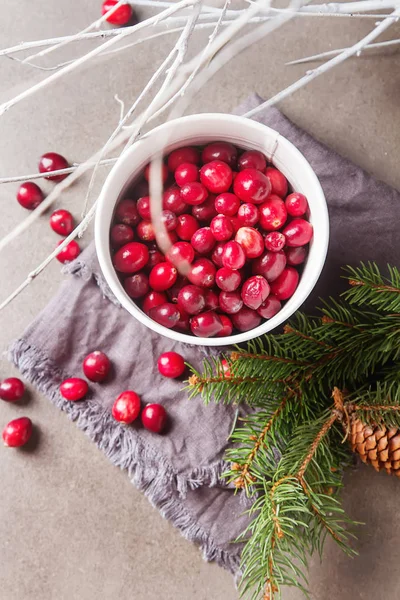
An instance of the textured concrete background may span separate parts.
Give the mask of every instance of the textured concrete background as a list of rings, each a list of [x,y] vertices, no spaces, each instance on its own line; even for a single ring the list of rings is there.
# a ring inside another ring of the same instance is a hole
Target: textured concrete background
[[[186,600],[234,600],[238,597],[230,575],[213,565],[204,564],[197,549],[185,541],[167,522],[163,521],[149,503],[67,418],[33,390],[25,406],[0,404],[0,425],[19,415],[30,415],[41,432],[34,448],[18,451],[0,449],[0,600],[84,600],[107,599]],[[13,175],[35,172],[39,155],[52,149],[66,155],[70,161],[82,161],[101,145],[119,118],[114,93],[130,104],[172,42],[171,35],[86,67],[18,105],[0,119],[0,175]],[[328,144],[390,184],[400,188],[399,151],[400,86],[399,51],[388,50],[354,59],[311,84],[280,106],[297,123]],[[309,577],[313,600],[384,598],[394,600],[400,598],[398,497],[399,482],[363,468],[347,474],[344,498],[346,508],[354,519],[365,522],[356,544],[361,556],[349,561],[332,543],[327,543],[323,563],[313,559]],[[285,61],[335,47],[343,47],[364,35],[373,25],[373,20],[310,18],[297,20],[239,57],[213,79],[191,105],[190,111],[230,111],[253,90],[266,98],[299,77],[308,66],[284,67]],[[100,0],[1,0],[0,46],[76,32],[98,17]],[[5,298],[37,263],[46,256],[58,240],[44,217],[0,255],[0,281],[1,299]],[[58,263],[53,262],[38,280],[0,315],[1,351],[21,332],[57,289],[61,277]],[[0,61],[0,102],[10,98],[44,75],[2,57]],[[2,237],[28,214],[15,202],[16,185],[0,187],[1,214],[0,233]],[[82,181],[64,195],[58,206],[69,207],[78,217],[87,181]],[[15,374],[5,359],[0,362],[0,377]],[[284,600],[298,600],[301,595],[290,590],[284,593]],[[69,55],[63,50],[49,59],[48,65]],[[392,37],[399,37],[400,29],[395,25]],[[47,193],[53,186],[48,181],[43,186]]]

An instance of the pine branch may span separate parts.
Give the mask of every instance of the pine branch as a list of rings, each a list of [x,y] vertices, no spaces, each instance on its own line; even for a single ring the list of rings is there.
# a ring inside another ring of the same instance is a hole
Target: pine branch
[[[368,262],[367,264],[361,263],[361,266],[356,268],[350,267],[346,269],[349,274],[348,278],[351,289],[346,292],[345,296],[349,303],[361,305],[366,304],[379,310],[387,312],[400,312],[400,271],[395,267],[388,265],[388,277],[384,277],[375,263]]]

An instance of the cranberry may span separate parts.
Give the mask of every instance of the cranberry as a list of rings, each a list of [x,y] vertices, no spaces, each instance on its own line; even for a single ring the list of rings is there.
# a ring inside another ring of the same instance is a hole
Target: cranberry
[[[166,255],[166,259],[172,264],[178,268],[182,262],[192,263],[195,255],[194,250],[191,244],[187,242],[177,242],[171,246]]]
[[[233,189],[234,187],[234,193],[244,202],[248,202],[256,204],[260,204],[266,200],[271,190],[271,184],[265,175],[256,169],[245,169],[239,172],[235,179]]]
[[[281,308],[281,303],[277,297],[272,294],[270,294],[257,310],[258,314],[265,319],[269,319],[279,312]]]
[[[140,222],[140,218],[135,200],[127,199],[123,199],[118,205],[116,210],[115,217],[116,221],[134,227]]]
[[[239,243],[243,249],[246,256],[246,258],[257,258],[263,253],[264,249],[264,241],[262,236],[259,231],[251,227],[243,227],[238,230],[235,237],[235,241]]]
[[[238,233],[237,232],[243,225],[239,219],[237,218],[239,217],[230,217],[231,222],[234,230],[234,233]]]
[[[57,153],[50,152],[41,156],[39,163],[39,173],[46,173],[67,168],[70,166],[67,161],[64,157]],[[69,174],[62,174],[45,177],[48,179],[54,181],[59,182],[66,178]]]
[[[311,239],[313,235],[313,226],[307,221],[303,219],[299,218],[295,218],[286,226],[283,232],[286,237],[286,243],[288,247],[294,247],[303,246],[308,243]]]
[[[158,369],[161,374],[165,377],[170,378],[176,378],[180,377],[183,373],[185,369],[185,365],[183,357],[179,354],[175,352],[171,351],[170,352],[166,352],[160,355],[157,362]]]
[[[206,305],[205,294],[203,289],[195,285],[187,285],[180,290],[178,296],[178,307],[183,309],[187,314],[192,315],[197,314],[203,310]]]
[[[235,291],[229,292],[222,291],[219,296],[219,304],[221,310],[228,314],[234,314],[238,312],[242,308],[243,304],[243,300],[242,299],[239,291]]]
[[[168,210],[163,210],[161,216],[162,223],[163,223],[167,231],[172,231],[177,228],[178,221],[176,216],[172,211]]]
[[[303,263],[307,256],[307,249],[303,246],[287,248],[285,252],[286,254],[287,264],[293,266],[297,266]]]
[[[258,222],[259,218],[259,211],[256,205],[249,203],[245,203],[240,206],[237,215],[237,217],[241,224],[240,226],[254,226]]]
[[[143,425],[145,428],[154,433],[161,433],[165,427],[167,420],[167,414],[163,406],[159,404],[153,403],[155,404],[149,404],[143,409],[141,417]]]
[[[252,274],[261,275],[266,278],[268,282],[271,282],[278,278],[283,271],[286,265],[286,256],[284,251],[274,252],[269,252],[267,251],[261,256],[253,261],[252,266]]]
[[[270,291],[270,287],[266,279],[260,275],[256,275],[251,277],[244,282],[241,292],[241,296],[245,305],[250,308],[256,310],[260,307],[262,303],[266,300],[268,296]]]
[[[285,205],[282,199],[276,195],[272,194],[268,197],[267,201],[260,206],[260,226],[267,231],[271,231],[279,229],[284,225],[287,219],[287,213]]]
[[[140,216],[143,220],[149,221],[151,220],[150,205],[150,197],[148,196],[142,196],[144,197],[140,197],[137,201],[137,210]]]
[[[133,15],[133,11],[131,5],[126,2],[118,7],[115,11],[105,19],[111,24],[119,26],[127,24],[131,20]],[[105,0],[102,5],[102,14],[103,16],[109,11],[116,5],[117,5],[119,0]]]
[[[21,206],[29,210],[33,210],[38,207],[43,200],[44,196],[42,191],[38,185],[32,182],[26,182],[21,184],[18,190],[17,195],[17,200]]]
[[[215,160],[222,161],[226,163],[232,168],[236,167],[237,155],[237,149],[231,144],[227,142],[216,142],[206,146],[203,150],[202,155],[202,159],[203,163],[207,163],[211,162]]]
[[[178,217],[178,224],[176,230],[176,232],[179,238],[186,241],[190,240],[193,235],[199,227],[198,221],[191,215],[183,214]]]
[[[233,375],[232,374],[230,370],[230,365],[226,359],[222,359],[221,361],[222,371],[223,369],[223,374],[225,378],[229,378]]]
[[[205,308],[208,310],[216,310],[219,306],[219,294],[210,289],[206,289],[208,290],[204,290],[205,294]]]
[[[230,218],[222,214],[214,217],[211,222],[210,226],[212,233],[214,237],[217,241],[227,241],[233,236],[234,232],[234,228]]]
[[[277,169],[272,167],[268,167],[265,171],[265,174],[269,180],[271,184],[271,190],[272,194],[275,194],[284,199],[288,191],[288,183],[285,176]]]
[[[209,260],[205,258],[200,258],[193,263],[190,270],[188,274],[188,278],[192,284],[202,287],[210,288],[214,285],[216,269],[213,263]]]
[[[181,196],[179,187],[175,185],[167,189],[163,194],[163,210],[170,210],[177,215],[182,214],[187,211],[189,207],[184,201]]]
[[[149,196],[149,186],[148,182],[143,179],[142,179],[135,184],[135,188],[132,192],[134,195],[135,199],[138,199],[142,197]]]
[[[233,216],[237,213],[240,206],[240,201],[238,197],[231,193],[226,192],[217,196],[215,200],[215,208],[217,212],[227,216]]]
[[[20,447],[26,444],[29,440],[31,436],[32,432],[32,421],[27,417],[20,417],[9,422],[4,429],[2,434],[4,445],[8,447]]]
[[[141,406],[140,401],[140,397],[134,392],[129,390],[121,393],[115,401],[112,407],[112,415],[116,421],[126,424],[129,424],[136,420],[139,415]]]
[[[197,166],[192,163],[181,163],[177,168],[174,175],[176,182],[180,187],[188,183],[199,181],[199,170]]]
[[[193,206],[192,211],[192,215],[197,219],[201,221],[205,221],[210,222],[213,217],[216,216],[217,212],[215,209],[215,194],[209,194],[208,198],[200,205]]]
[[[162,182],[164,183],[168,180],[169,171],[168,167],[164,164],[162,164],[161,169],[161,174]],[[150,163],[145,167],[144,172],[144,178],[149,182],[153,171],[152,164],[153,163]],[[156,171],[154,168],[154,173],[156,173]]]
[[[211,258],[215,265],[219,266],[217,267],[223,267],[222,256],[225,245],[226,244],[223,242],[219,242],[219,243],[217,243],[212,253]]]
[[[220,314],[219,316],[223,326],[223,328],[217,335],[217,337],[224,337],[229,336],[231,335],[233,330],[233,326],[232,322],[228,316],[223,314]],[[230,376],[230,374],[228,375],[224,368],[226,378]],[[224,358],[222,361],[223,364],[224,360],[227,362]]]
[[[126,244],[134,240],[134,233],[132,228],[124,224],[116,224],[111,228],[110,235],[111,244],[113,248],[117,249]]]
[[[178,241],[178,237],[175,231],[167,232],[158,231],[156,236],[157,242],[163,245],[168,245],[169,248],[169,246],[174,244]]]
[[[190,317],[180,306],[179,309],[180,317],[174,328],[184,332],[190,332]]]
[[[167,328],[173,328],[179,322],[180,318],[180,314],[178,308],[175,304],[166,302],[155,307],[150,309],[148,313],[151,318],[158,323],[163,326]]]
[[[166,291],[169,301],[176,303],[178,302],[178,297],[180,290],[184,287],[189,284],[189,281],[186,276],[178,275],[176,282]]]
[[[191,163],[197,165],[200,161],[200,155],[197,149],[190,147],[183,147],[175,150],[171,152],[168,158],[168,169],[174,173],[178,166],[184,163]]]
[[[297,287],[299,279],[299,273],[295,268],[291,267],[286,267],[282,272],[277,279],[274,280],[271,284],[271,292],[280,300],[285,300],[291,297],[294,293]]]
[[[252,329],[258,326],[261,322],[261,318],[259,314],[255,311],[245,306],[243,306],[238,313],[232,315],[232,320],[235,327],[240,331],[244,332]]]
[[[241,245],[236,241],[228,241],[224,246],[222,254],[222,262],[223,266],[228,268],[235,269],[239,269],[243,267],[245,263],[246,259],[246,255]]]
[[[66,380],[61,383],[60,388],[60,392],[62,396],[66,399],[70,401],[78,401],[84,398],[84,397],[88,392],[88,385],[86,381],[80,378],[73,377]]]
[[[145,266],[149,259],[149,253],[148,249],[144,244],[136,242],[130,242],[119,249],[115,254],[113,258],[113,263],[116,270],[123,273],[134,273],[141,270]]]
[[[25,391],[25,387],[23,383],[20,379],[14,377],[3,379],[3,381],[0,384],[0,399],[11,402],[17,401],[21,399]]]
[[[83,362],[83,371],[85,375],[90,381],[97,382],[101,382],[105,380],[109,373],[110,369],[110,361],[106,354],[100,351],[96,351],[89,353],[85,358]]]
[[[244,152],[240,157],[238,161],[238,165],[239,171],[246,169],[255,169],[259,171],[264,171],[266,168],[266,159],[264,155],[260,151],[254,150],[250,150]]]
[[[217,335],[222,330],[223,326],[219,316],[216,312],[212,311],[208,311],[195,316],[191,320],[191,330],[194,335],[198,337],[204,337],[208,338]]]
[[[221,267],[217,272],[216,275],[216,284],[221,290],[230,292],[236,290],[239,286],[241,282],[241,275],[239,271],[230,269],[225,267]]]
[[[217,160],[204,164],[200,171],[200,180],[210,192],[217,194],[228,191],[232,183],[232,170],[227,163]]]
[[[211,231],[210,227],[202,227],[196,231],[193,235],[191,239],[191,245],[195,251],[201,254],[206,254],[210,252],[215,245],[216,241]]]
[[[156,239],[155,233],[153,225],[151,221],[141,221],[138,225],[136,229],[136,232],[139,238],[144,241],[152,241]]]
[[[307,212],[308,208],[308,202],[306,196],[300,193],[295,192],[286,197],[285,204],[286,208],[289,215],[294,217],[298,217],[302,216]]]
[[[146,264],[147,268],[151,269],[158,264],[165,261],[165,258],[163,254],[156,248],[149,248],[149,258]]]
[[[181,188],[181,197],[184,202],[190,205],[198,205],[203,203],[208,197],[208,193],[206,187],[200,182],[195,181],[193,182],[184,184]]]
[[[149,280],[150,286],[153,290],[158,291],[164,291],[171,287],[175,282],[177,278],[178,273],[176,268],[170,263],[166,261],[158,264],[152,269],[149,276]]]
[[[272,231],[265,236],[264,240],[266,249],[272,252],[277,252],[283,249],[285,245],[286,240],[285,236],[281,233],[276,231]]]
[[[79,254],[80,254],[81,250],[78,244],[75,240],[71,240],[57,255],[56,257],[59,262],[64,263],[69,262],[76,259]],[[63,243],[63,240],[60,240],[56,247]]]
[[[143,301],[142,307],[143,311],[147,314],[151,309],[161,305],[167,303],[167,297],[165,293],[161,292],[150,291],[146,296]]]
[[[124,288],[127,293],[131,298],[136,299],[141,297],[145,295],[149,292],[149,280],[147,275],[143,273],[137,273],[128,277],[124,281]]]

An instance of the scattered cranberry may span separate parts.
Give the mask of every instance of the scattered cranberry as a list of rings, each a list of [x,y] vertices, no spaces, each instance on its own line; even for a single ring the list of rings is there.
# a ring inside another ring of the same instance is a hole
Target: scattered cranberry
[[[124,281],[123,285],[125,290],[130,297],[134,299],[140,298],[144,296],[148,293],[150,288],[149,283],[149,279],[146,274],[141,272],[127,277]]]
[[[217,337],[226,337],[231,335],[233,331],[233,325],[231,320],[227,315],[221,314],[219,316],[223,326],[223,328],[217,335]]]
[[[142,422],[144,427],[150,431],[154,433],[161,433],[165,427],[167,420],[167,414],[163,406],[159,404],[153,403],[155,404],[148,404],[143,410],[141,416]]]
[[[190,205],[198,205],[203,203],[208,197],[208,193],[206,187],[201,183],[197,181],[192,182],[184,184],[181,188],[180,192],[182,200],[186,203]]]
[[[57,153],[50,152],[41,156],[39,163],[39,173],[47,173],[58,170],[64,169],[70,167],[67,161],[64,157]],[[60,182],[68,176],[67,174],[62,174],[45,177],[48,179],[53,181]]]
[[[271,292],[280,300],[285,300],[291,297],[294,293],[297,287],[299,279],[299,274],[297,270],[292,267],[286,267],[282,272],[277,279],[274,280],[271,284]]]
[[[205,221],[210,222],[213,217],[216,216],[217,212],[215,209],[215,194],[209,194],[208,198],[200,205],[193,206],[192,211],[192,216],[201,221]]]
[[[232,320],[234,325],[238,330],[242,332],[247,331],[256,327],[260,324],[261,320],[261,316],[255,311],[245,306],[243,306],[240,311],[232,315]]]
[[[271,184],[265,175],[256,169],[245,169],[239,172],[234,181],[234,193],[244,202],[248,202],[256,204],[260,204],[266,200],[271,190]]]
[[[143,310],[147,315],[151,309],[161,305],[167,303],[167,298],[166,294],[162,292],[150,291],[146,296],[143,301],[143,305],[142,306]]]
[[[234,233],[234,229],[230,218],[222,214],[213,217],[210,225],[211,231],[214,237],[218,241],[227,241],[232,237]]]
[[[211,256],[212,261],[213,261],[216,266],[221,267],[223,266],[222,257],[223,251],[225,246],[225,242],[219,242],[215,246]]]
[[[239,291],[235,291],[229,292],[222,291],[219,296],[219,301],[220,309],[229,315],[237,313],[241,309],[243,305],[243,301]]]
[[[188,274],[188,278],[192,284],[202,287],[210,288],[214,285],[216,269],[213,263],[209,260],[205,258],[200,258],[193,263],[190,270]]]
[[[269,319],[276,315],[281,309],[281,303],[277,297],[272,294],[270,294],[257,310],[258,313],[262,318]]]
[[[307,221],[303,219],[299,218],[295,218],[286,226],[283,232],[286,237],[286,243],[288,247],[294,247],[303,246],[308,243],[311,239],[313,234],[313,226]]]
[[[200,155],[197,149],[190,147],[184,147],[175,150],[171,152],[169,156],[167,161],[169,170],[174,173],[178,166],[184,163],[192,163],[196,165],[200,163]]]
[[[202,227],[196,231],[193,235],[191,239],[191,245],[195,251],[201,254],[206,254],[212,251],[215,245],[216,240],[210,228],[211,227]]]
[[[288,183],[285,176],[277,169],[269,167],[265,170],[265,174],[269,180],[271,184],[271,192],[277,195],[282,198],[286,197],[288,189]]]
[[[147,247],[143,244],[136,242],[131,242],[122,247],[114,254],[113,263],[117,271],[130,274],[141,270],[146,264],[149,258],[149,252]]]
[[[134,237],[134,233],[132,228],[127,225],[123,224],[115,224],[111,229],[110,236],[111,244],[113,248],[117,249],[126,244],[133,241]]]
[[[295,192],[286,197],[285,203],[287,212],[290,216],[297,217],[301,217],[307,212],[308,208],[308,202],[306,197],[303,194]]]
[[[151,221],[150,204],[150,197],[148,196],[143,196],[138,199],[136,205],[137,211],[142,219],[147,221]]]
[[[208,311],[195,316],[191,320],[191,330],[194,335],[198,337],[211,337],[216,335],[222,330],[223,326],[221,320],[216,312],[212,311]]]
[[[281,233],[277,231],[272,231],[265,236],[264,240],[266,249],[272,252],[277,252],[283,249],[285,245],[286,241],[285,236]]]
[[[176,232],[179,238],[186,241],[190,240],[195,232],[199,227],[198,221],[191,215],[187,214],[183,214],[178,217],[178,224],[176,230]]]
[[[106,354],[100,351],[94,351],[85,357],[83,364],[83,371],[85,375],[90,381],[97,382],[101,382],[105,380],[109,373],[110,369],[110,361]]]
[[[263,172],[266,168],[266,159],[264,155],[260,151],[254,150],[250,150],[244,152],[240,157],[238,161],[238,165],[239,171],[246,169],[255,169]]]
[[[216,310],[219,306],[219,296],[216,292],[211,289],[208,289],[204,290],[205,294],[205,309],[208,310]]]
[[[228,164],[219,160],[215,160],[208,163],[204,164],[200,171],[200,180],[207,189],[209,191],[213,193],[218,194],[228,191],[232,183],[232,171]]]
[[[144,170],[144,175],[145,179],[149,182],[153,171],[154,169],[154,174],[157,172],[153,166],[152,168],[152,163],[149,163]],[[162,182],[164,183],[168,180],[169,171],[168,167],[164,164],[162,164],[161,168],[161,172]]]
[[[0,384],[0,399],[6,401],[13,402],[17,401],[21,399],[25,391],[25,387],[23,383],[20,379],[14,377],[3,379],[3,381]]]
[[[135,200],[128,199],[124,199],[118,204],[115,215],[117,222],[122,223],[134,227],[140,222],[140,218]]]
[[[240,206],[240,201],[238,197],[231,193],[226,192],[219,195],[215,198],[215,208],[218,213],[228,216],[235,216],[237,213]]]
[[[75,240],[71,240],[57,255],[56,257],[59,262],[63,263],[69,262],[76,259],[79,254],[80,254],[81,250],[78,244]],[[57,247],[64,242],[63,240],[58,242]]]
[[[154,248],[149,248],[149,258],[146,264],[146,268],[152,269],[155,266],[161,262],[165,262],[165,258],[164,256],[158,249]]]
[[[307,256],[307,251],[306,247],[302,246],[287,248],[285,252],[288,265],[293,266],[298,266],[301,264],[303,264]]]
[[[223,266],[228,268],[235,269],[239,269],[243,267],[245,263],[246,259],[246,255],[242,246],[236,241],[230,241],[225,244],[222,253],[222,262]]]
[[[222,161],[226,163],[232,168],[236,167],[237,155],[237,149],[232,144],[225,142],[217,142],[210,144],[203,149],[202,156],[202,162],[207,163],[211,162],[215,160]]]
[[[195,255],[194,249],[190,243],[186,242],[177,242],[173,244],[166,254],[166,258],[170,263],[179,268],[182,262],[192,263],[194,259]]]
[[[180,314],[176,304],[166,302],[155,307],[150,309],[148,312],[149,316],[155,321],[161,325],[167,328],[172,328],[179,322],[180,318]]]
[[[147,241],[152,241],[156,239],[155,232],[153,225],[151,221],[146,221],[142,220],[138,225],[136,229],[136,232],[139,238],[144,241],[149,242]]]
[[[187,285],[180,290],[178,296],[178,309],[182,308],[187,314],[192,315],[200,313],[204,309],[206,305],[206,301],[205,296],[204,289],[198,286],[194,285]]]
[[[121,393],[115,401],[112,407],[112,415],[116,421],[126,424],[129,424],[136,420],[139,415],[141,407],[140,398],[134,391],[127,390]]]
[[[259,220],[259,211],[256,205],[249,203],[245,203],[240,206],[237,215],[237,217],[241,224],[240,226],[254,226]]]
[[[177,168],[174,175],[176,182],[180,187],[188,183],[199,181],[199,170],[197,166],[192,163],[181,163]]]
[[[132,6],[127,3],[120,6],[111,14],[105,19],[111,24],[119,26],[127,24],[132,18],[133,14]],[[116,5],[117,5],[119,0],[104,0],[102,7],[102,14],[103,16],[109,11]]]
[[[270,287],[266,279],[260,275],[256,275],[251,277],[245,281],[242,287],[241,294],[242,299],[245,305],[250,308],[256,310],[260,307],[262,303],[266,300],[268,296],[270,291]]]
[[[266,202],[259,207],[260,213],[260,226],[267,231],[271,231],[279,229],[284,225],[287,219],[287,213],[284,201],[276,195],[272,194],[268,198]]]
[[[24,445],[28,442],[31,437],[32,431],[32,421],[27,417],[20,417],[9,422],[4,429],[2,433],[3,441],[5,446],[10,447],[20,447]]]
[[[221,290],[230,292],[236,290],[239,286],[241,282],[241,275],[239,271],[230,269],[225,267],[221,267],[216,273],[216,277],[215,280],[217,285]]]
[[[170,263],[166,261],[158,264],[152,269],[149,276],[149,280],[150,286],[153,290],[158,291],[164,291],[171,287],[175,282],[177,278],[178,273],[176,268]]]
[[[88,385],[86,381],[80,378],[73,377],[66,380],[61,383],[60,388],[60,392],[62,396],[66,399],[70,401],[77,401],[81,400],[85,397],[88,392]]]
[[[171,351],[170,352],[166,352],[160,355],[157,363],[159,372],[165,377],[170,378],[176,378],[180,377],[183,373],[185,369],[185,365],[184,360],[181,355],[175,352]]]
[[[235,236],[235,241],[240,244],[247,258],[257,258],[263,253],[264,249],[264,241],[262,236],[259,231],[251,227],[241,227],[237,232]]]
[[[231,376],[230,365],[226,359],[222,359],[221,361],[221,365],[223,370],[224,377],[226,378],[230,378]]]
[[[275,252],[269,252],[267,251],[261,256],[253,261],[252,266],[252,274],[261,275],[266,278],[269,283],[276,280],[283,271],[286,265],[286,256],[283,251]]]
[[[39,206],[43,200],[44,196],[42,191],[38,185],[32,182],[26,182],[21,184],[18,190],[17,195],[17,200],[21,206],[29,210],[33,210]]]
[[[175,185],[167,189],[163,194],[163,209],[171,211],[177,215],[180,215],[186,212],[190,208],[184,201],[181,196],[179,187]]]

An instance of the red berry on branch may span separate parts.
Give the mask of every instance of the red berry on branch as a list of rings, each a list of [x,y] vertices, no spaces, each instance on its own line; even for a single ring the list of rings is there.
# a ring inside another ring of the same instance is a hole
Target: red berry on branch
[[[29,440],[32,434],[32,421],[27,417],[20,417],[9,422],[4,429],[2,433],[3,441],[5,446],[10,447],[20,447],[26,444]]]
[[[29,210],[33,210],[38,207],[44,198],[44,194],[38,185],[32,182],[26,182],[21,184],[18,190],[17,195],[17,200],[22,207]]]
[[[159,372],[165,377],[170,378],[176,378],[180,377],[183,373],[185,369],[185,365],[183,357],[179,354],[175,352],[171,351],[170,352],[166,352],[160,355],[157,363]]]
[[[80,378],[73,377],[65,380],[61,383],[60,388],[60,392],[62,396],[66,399],[70,401],[78,401],[83,399],[88,392],[88,385],[86,381]]]
[[[133,241],[134,237],[134,233],[132,228],[127,225],[120,223],[122,224],[116,224],[111,228],[110,235],[110,239],[112,247],[116,249],[120,248],[121,246]]]
[[[232,183],[232,171],[228,164],[218,160],[214,160],[214,161],[204,164],[200,171],[200,179],[203,185],[212,193],[219,194],[228,191]]]
[[[64,169],[69,167],[68,161],[61,155],[53,152],[49,152],[41,156],[39,163],[39,173],[47,173],[58,170]],[[46,177],[46,179],[53,180],[51,181],[59,182],[66,178],[69,174],[60,174]]]
[[[134,227],[139,223],[140,219],[136,202],[131,199],[124,199],[118,204],[115,215],[116,221]]]
[[[121,247],[113,256],[113,264],[118,272],[130,274],[139,271],[145,266],[149,259],[149,253],[148,249],[144,244],[136,242],[131,242]]]
[[[116,421],[126,424],[129,424],[136,420],[139,415],[141,407],[140,398],[134,391],[128,390],[120,394],[115,401],[112,407],[112,415]]]
[[[71,240],[57,255],[56,258],[59,262],[63,263],[69,262],[75,260],[78,256],[80,254],[81,250],[78,244],[75,240]],[[58,242],[57,247],[64,242],[63,240]]]
[[[298,217],[302,216],[307,212],[308,208],[308,202],[306,196],[300,193],[295,192],[286,197],[285,204],[286,208],[289,215],[294,217]]]
[[[247,258],[257,258],[263,253],[264,249],[264,240],[262,236],[259,231],[251,227],[241,227],[237,232],[235,236],[235,241],[240,244]]]
[[[200,161],[200,155],[197,149],[190,147],[183,147],[175,150],[171,152],[169,156],[167,161],[169,170],[174,173],[178,166],[184,163],[191,163],[197,165]]]
[[[282,272],[271,284],[271,292],[280,300],[285,300],[291,297],[294,293],[297,287],[299,280],[299,274],[297,270],[292,267],[286,267]]]
[[[238,167],[239,171],[246,169],[255,169],[263,172],[266,168],[266,159],[264,155],[260,151],[254,150],[248,150],[243,153],[240,157],[238,161]]]
[[[54,232],[64,236],[68,236],[73,230],[74,226],[74,220],[72,214],[68,211],[64,209],[60,209],[53,212],[50,218],[50,225]]]
[[[94,351],[86,356],[83,362],[83,371],[85,375],[90,381],[97,382],[101,382],[105,380],[109,373],[110,369],[110,361],[106,354],[100,351]]]
[[[295,218],[287,225],[283,231],[286,238],[286,243],[288,247],[294,247],[303,246],[308,243],[311,239],[313,235],[313,226],[307,221],[303,219],[299,218]]]
[[[155,404],[149,404],[145,406],[142,412],[141,417],[143,425],[145,428],[154,433],[161,433],[165,427],[167,420],[167,414],[163,406],[159,404],[153,403]]]
[[[132,18],[133,14],[132,6],[127,3],[122,5],[106,18],[107,22],[111,24],[119,26],[127,24]],[[102,14],[103,16],[109,11],[116,5],[117,5],[119,0],[104,0],[102,7]]]
[[[215,160],[224,162],[228,164],[231,168],[235,168],[237,160],[237,150],[234,145],[227,142],[216,142],[206,146],[202,152],[202,162],[207,163],[211,162]]]
[[[267,177],[261,172],[255,169],[245,169],[239,172],[234,181],[233,189],[235,194],[244,202],[248,202],[256,204],[260,204],[266,200],[271,191],[271,184]]]
[[[125,290],[130,297],[134,299],[140,298],[144,296],[148,293],[150,288],[149,284],[149,280],[148,276],[144,272],[140,272],[126,278],[123,284]]]
[[[161,325],[167,328],[171,328],[175,327],[181,318],[180,313],[176,304],[166,302],[166,303],[158,305],[148,311],[149,316],[155,321]]]
[[[275,194],[284,199],[288,190],[288,183],[285,176],[277,169],[272,167],[268,167],[265,171],[265,174],[269,180],[271,184],[271,190],[272,194]]]
[[[191,320],[191,330],[194,335],[198,337],[206,337],[206,338],[214,336],[221,332],[223,325],[219,316],[216,312],[212,311],[207,311],[195,316]]]
[[[25,387],[23,383],[20,379],[14,377],[3,379],[0,384],[0,399],[6,401],[13,402],[17,401],[21,399],[25,391]]]

